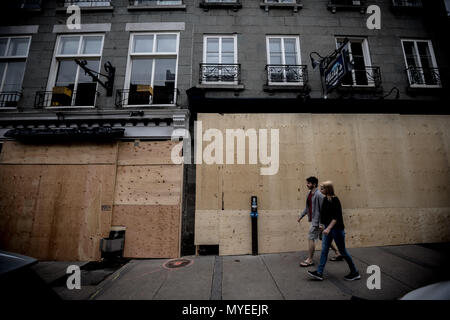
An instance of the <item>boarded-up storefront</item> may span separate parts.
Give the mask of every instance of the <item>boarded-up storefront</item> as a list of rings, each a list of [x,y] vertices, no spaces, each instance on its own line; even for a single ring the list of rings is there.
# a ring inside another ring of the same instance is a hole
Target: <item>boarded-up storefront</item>
[[[96,260],[100,258],[99,242],[101,238],[107,237],[112,226],[126,226],[126,236],[124,256],[146,258],[171,258],[180,256],[180,221],[183,166],[171,164],[170,154],[173,145],[172,141],[147,141],[100,143],[81,143],[37,145],[5,141],[0,159],[0,247],[5,250],[24,254],[43,260]]]
[[[343,205],[348,247],[354,247],[450,241],[450,189],[450,116],[295,114],[198,114],[198,121],[202,121],[203,133],[210,129],[218,129],[223,135],[223,164],[197,164],[196,179],[195,245],[219,245],[219,255],[251,254],[250,196],[258,196],[258,237],[260,253],[267,253],[306,250],[307,244],[308,221],[297,222],[298,213],[304,208],[307,191],[305,179],[313,175],[318,176],[319,180],[332,180]],[[260,168],[268,166],[261,164],[249,164],[249,138],[246,139],[246,164],[226,164],[226,129],[268,129],[279,129],[279,167],[276,175],[260,175]],[[202,142],[204,151],[213,140]]]

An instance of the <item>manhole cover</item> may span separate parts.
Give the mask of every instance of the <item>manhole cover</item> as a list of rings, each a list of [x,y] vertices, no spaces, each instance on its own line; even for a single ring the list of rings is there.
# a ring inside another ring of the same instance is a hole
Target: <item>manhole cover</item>
[[[191,264],[192,262],[192,260],[181,258],[183,259],[177,259],[171,260],[167,262],[163,265],[166,269],[167,268],[171,269],[184,267]]]

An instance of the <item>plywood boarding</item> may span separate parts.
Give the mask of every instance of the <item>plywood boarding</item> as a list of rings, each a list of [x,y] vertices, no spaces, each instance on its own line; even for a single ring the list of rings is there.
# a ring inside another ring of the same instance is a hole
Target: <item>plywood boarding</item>
[[[114,212],[113,225],[119,225],[126,226],[126,234],[124,256],[136,258],[174,258],[179,256],[180,212],[180,205],[115,205]]]
[[[98,249],[99,239],[108,235],[111,223],[113,192],[115,169],[115,165],[88,165],[84,166],[66,165],[4,165],[0,166],[0,178],[3,182],[0,188],[0,213],[1,245],[8,250],[25,254],[44,260],[95,260],[100,258],[100,253]]]
[[[117,178],[114,203],[118,205],[176,205],[180,203],[182,186],[181,187],[182,175],[182,165],[134,165],[132,166],[118,166]]]
[[[375,209],[346,209],[343,214],[346,231],[346,244],[348,248],[359,247],[436,242],[450,242],[450,234],[448,230],[448,222],[450,218],[450,208],[403,208],[389,209],[377,208]],[[258,241],[259,253],[271,253],[307,250],[308,246],[307,236],[310,224],[305,220],[297,223],[298,212],[289,210],[266,210],[259,212],[258,225]],[[251,254],[251,220],[248,211],[240,211],[227,210],[219,212],[220,217],[219,255]]]
[[[280,164],[278,174],[271,176],[260,176],[259,171],[260,165],[197,165],[196,222],[195,244],[199,245],[218,240],[206,233],[220,229],[220,254],[250,253],[250,195],[258,195],[259,211],[267,211],[266,217],[260,216],[260,237],[262,252],[280,252],[296,246],[291,243],[302,243],[306,237],[307,227],[303,232],[303,236],[291,229],[296,225],[282,222],[294,219],[304,206],[306,194],[304,178],[316,174],[321,180],[328,179],[333,180],[338,194],[344,207],[352,217],[349,221],[350,234],[354,221],[359,221],[354,231],[360,235],[348,240],[351,246],[412,243],[433,239],[448,239],[450,231],[447,227],[440,235],[430,227],[430,221],[444,221],[448,216],[450,194],[445,191],[449,178],[450,116],[355,115],[285,114],[234,114],[226,115],[200,114],[198,119],[202,121],[203,132],[209,128],[221,129],[225,139],[225,128],[244,128],[278,128],[280,132]],[[379,223],[373,228],[372,223],[384,220],[396,227],[387,228]],[[218,212],[220,219],[214,216],[214,209]],[[422,231],[418,235],[417,224]],[[422,216],[430,210],[430,215]]]
[[[161,164],[172,164],[171,156],[172,148],[180,142],[173,141],[136,141],[134,142],[121,142],[119,146],[118,165],[138,165]]]
[[[124,142],[119,144],[117,174],[114,201],[114,211],[112,225],[126,226],[126,235],[124,255],[128,257],[139,258],[172,258],[180,256],[182,187],[183,181],[183,166],[172,164],[171,157],[171,150],[178,142],[166,141],[139,141],[135,142]]]
[[[15,141],[5,141],[2,152],[0,155],[0,163],[7,164],[116,164],[117,142],[99,143],[79,143],[57,144],[25,144]]]

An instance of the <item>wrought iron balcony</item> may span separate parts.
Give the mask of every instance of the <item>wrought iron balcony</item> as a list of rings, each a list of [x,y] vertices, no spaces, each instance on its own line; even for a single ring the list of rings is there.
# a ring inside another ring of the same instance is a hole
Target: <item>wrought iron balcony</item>
[[[176,6],[183,5],[183,1],[181,0],[129,0],[129,6],[132,7],[148,7],[167,6]]]
[[[431,87],[435,87],[439,88],[442,87],[440,74],[438,68],[421,68],[410,66],[406,70],[409,82],[411,88],[417,88],[424,87],[422,88]]]
[[[306,85],[308,80],[307,67],[306,65],[266,65],[267,77],[267,86],[280,85],[294,85],[301,86]]]
[[[35,10],[40,10],[41,8],[42,0],[9,0],[7,1],[1,1],[0,8],[9,9],[16,9]]]
[[[216,83],[235,84],[239,84],[241,80],[241,69],[240,64],[200,64],[200,84]]]
[[[172,86],[161,87],[155,86],[154,90],[140,90],[135,88],[126,90],[117,90],[116,93],[115,104],[117,108],[121,108],[131,106],[141,106],[164,105],[170,105],[175,104],[177,89]]]
[[[59,88],[63,88],[62,90],[44,91],[40,91],[36,92],[34,105],[36,109],[49,108],[62,108],[91,107],[95,107],[96,101],[96,96],[100,94],[96,91],[90,90],[84,90],[72,91],[68,88],[58,87]]]
[[[226,8],[226,9],[230,8],[234,10],[235,11],[240,8],[242,7],[241,1],[239,0],[200,0],[200,7],[204,9],[205,11],[209,9],[210,8]]]
[[[81,7],[107,7],[111,6],[111,1],[109,0],[58,0],[57,2],[59,7],[67,7],[71,5],[77,5]]]
[[[360,13],[365,13],[366,9],[366,1],[364,0],[330,0],[328,4],[328,8],[332,13],[336,13],[337,10],[356,10],[362,12]]]
[[[423,6],[422,1],[420,0],[392,0],[392,5],[393,7],[402,8],[422,8]]]
[[[3,108],[17,108],[18,101],[19,101],[23,94],[19,91],[12,91],[10,92],[0,92],[0,109]]]
[[[342,79],[341,83],[341,87],[352,87],[369,88],[373,88],[377,89],[381,87],[381,72],[380,67],[376,66],[367,66],[363,69],[354,69]]]
[[[297,12],[298,10],[303,8],[303,5],[301,0],[261,0],[260,3],[260,7],[264,8],[266,10],[264,11],[269,11],[269,8],[274,7],[281,8],[285,8],[287,9],[292,8],[294,12]]]

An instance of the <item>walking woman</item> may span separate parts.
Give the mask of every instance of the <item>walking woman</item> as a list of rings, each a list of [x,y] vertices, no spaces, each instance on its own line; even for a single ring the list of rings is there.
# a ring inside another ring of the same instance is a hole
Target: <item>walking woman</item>
[[[340,253],[347,263],[350,269],[350,273],[343,278],[350,281],[360,279],[360,275],[354,264],[352,259],[345,247],[345,235],[341,204],[338,198],[334,193],[333,185],[331,181],[325,181],[320,186],[320,191],[325,195],[320,214],[321,229],[323,227],[322,249],[320,261],[317,271],[308,271],[308,274],[316,279],[323,280],[323,273],[325,265],[327,261],[330,244],[334,240]]]

